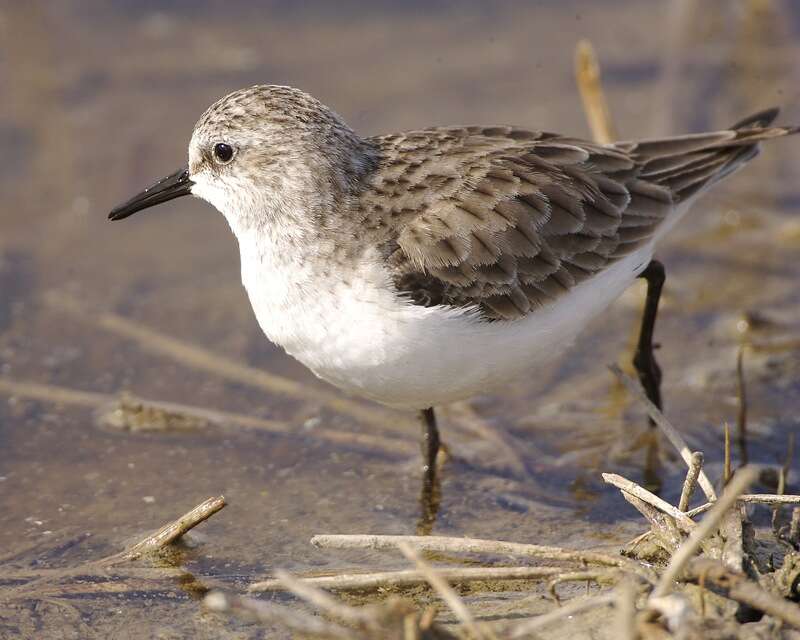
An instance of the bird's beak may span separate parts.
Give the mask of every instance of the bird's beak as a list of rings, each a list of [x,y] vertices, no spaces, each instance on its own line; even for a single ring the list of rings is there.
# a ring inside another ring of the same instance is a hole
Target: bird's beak
[[[181,169],[149,186],[126,202],[114,208],[108,215],[110,220],[121,220],[139,211],[181,196],[189,195],[194,184],[189,175],[188,167],[182,167]]]

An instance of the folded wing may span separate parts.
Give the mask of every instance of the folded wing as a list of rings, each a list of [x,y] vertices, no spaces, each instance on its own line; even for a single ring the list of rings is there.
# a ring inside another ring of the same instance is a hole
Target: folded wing
[[[679,204],[703,191],[756,155],[760,141],[796,131],[784,128],[767,128],[776,111],[760,113],[726,131],[604,146],[563,136],[507,127],[434,129],[372,139],[385,161],[379,176],[362,197],[368,220],[393,230],[382,246],[396,287],[415,304],[476,308],[487,321],[507,321],[524,317],[534,309],[551,302],[650,240]]]

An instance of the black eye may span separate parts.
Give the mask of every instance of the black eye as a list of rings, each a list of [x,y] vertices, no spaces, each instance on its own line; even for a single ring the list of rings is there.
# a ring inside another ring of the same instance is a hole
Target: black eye
[[[214,145],[213,151],[215,159],[223,164],[228,163],[233,157],[234,153],[234,149],[229,145],[225,143],[218,143]]]

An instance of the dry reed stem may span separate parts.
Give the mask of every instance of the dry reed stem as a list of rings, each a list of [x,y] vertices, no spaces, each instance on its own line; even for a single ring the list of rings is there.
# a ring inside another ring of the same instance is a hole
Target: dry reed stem
[[[693,518],[711,509],[716,502],[707,502],[687,511],[686,514],[688,517]]]
[[[747,520],[744,505],[737,502],[723,517],[719,526],[719,537],[722,543],[721,548],[720,560],[729,568],[736,571],[742,571],[745,565],[746,552],[744,540],[744,528],[743,521]]]
[[[728,424],[726,421],[723,426],[724,430],[724,454],[723,477],[723,486],[726,486],[729,482],[732,476],[730,429]]]
[[[616,600],[614,604],[617,613],[616,620],[616,632],[614,637],[620,640],[636,640],[636,602],[637,592],[634,583],[628,579],[623,579],[615,590]]]
[[[585,114],[592,132],[593,139],[600,144],[610,144],[616,139],[616,135],[605,95],[602,87],[599,63],[592,44],[587,40],[581,40],[577,45],[575,53],[575,71],[576,81],[582,100]]]
[[[464,602],[443,577],[426,562],[420,556],[412,546],[404,542],[399,542],[397,547],[404,557],[415,565],[417,571],[423,575],[437,594],[447,605],[459,621],[471,635],[480,640],[490,640],[494,639],[494,634],[478,625]]]
[[[341,414],[347,415],[364,423],[383,427],[393,416],[387,411],[361,404],[344,396],[323,388],[312,388],[305,384],[271,373],[241,364],[203,348],[163,334],[155,330],[111,312],[87,309],[85,304],[61,292],[50,292],[44,298],[45,303],[53,309],[125,338],[130,339],[149,352],[168,357],[179,363],[275,394],[279,394],[308,402],[320,403]]]
[[[737,501],[743,503],[749,503],[773,505],[781,505],[800,504],[800,495],[787,495],[765,494],[743,494],[737,498]]]
[[[690,501],[697,484],[697,479],[702,467],[704,459],[702,452],[697,451],[692,453],[688,471],[682,489],[678,506],[678,510],[682,512],[686,512]]]
[[[749,467],[743,467],[737,473],[726,488],[722,495],[699,524],[690,534],[688,538],[673,555],[667,567],[661,576],[650,597],[655,598],[667,595],[673,590],[675,582],[686,564],[700,548],[702,542],[716,531],[723,518],[734,505],[739,496],[757,477],[756,469]]]
[[[605,482],[620,489],[623,492],[633,495],[674,519],[681,527],[687,533],[693,530],[697,525],[684,513],[672,505],[635,483],[617,474],[605,473],[601,473],[602,477]]]
[[[305,583],[319,588],[340,591],[365,591],[383,588],[409,587],[428,583],[425,576],[416,570],[391,571],[333,575],[329,576],[297,577]],[[465,584],[474,582],[495,581],[531,580],[546,578],[572,576],[560,567],[497,567],[443,568],[437,567],[437,573],[450,583]],[[261,592],[284,591],[286,586],[278,579],[268,579],[251,584],[247,590],[252,593]],[[619,574],[613,571],[596,570],[588,573],[588,578],[594,580],[611,580]]]
[[[783,495],[785,492],[788,475],[792,465],[794,454],[794,446],[795,442],[794,433],[790,432],[787,439],[787,449],[783,464],[779,470],[779,474],[777,492],[778,495]],[[772,522],[773,530],[777,532],[781,513],[780,504],[776,504],[773,509],[772,518]]]
[[[642,576],[649,580],[652,576],[646,568],[628,559],[603,553],[590,551],[568,550],[558,547],[478,539],[451,537],[399,535],[321,534],[315,536],[310,540],[312,545],[322,548],[387,550],[396,549],[401,542],[412,545],[419,550],[452,553],[473,553],[530,557],[555,561],[584,562],[627,570]]]
[[[590,609],[602,606],[613,605],[617,597],[616,592],[609,592],[590,597],[575,598],[559,608],[531,619],[519,623],[512,628],[508,635],[510,639],[516,640],[530,636],[548,625]]]
[[[654,422],[664,433],[670,442],[681,455],[688,467],[692,465],[692,453],[682,436],[645,394],[640,384],[627,375],[616,363],[608,366],[612,372],[623,384],[643,405]],[[712,484],[702,469],[698,475],[698,482],[708,501],[713,502],[718,498]]]
[[[794,494],[783,495],[769,494],[742,494],[737,499],[737,503],[745,504],[786,505],[800,504],[800,495]],[[692,518],[712,508],[715,502],[707,502],[685,512],[688,517]]]
[[[748,408],[743,358],[744,358],[744,344],[738,348],[736,365],[738,406],[737,419],[737,439],[739,448],[740,462],[743,466],[748,463],[747,440],[747,422]]]
[[[781,495],[785,493],[785,491],[788,474],[791,468],[793,455],[794,443],[794,433],[790,432],[787,437],[787,449],[783,464],[780,469],[777,490],[777,494]]]

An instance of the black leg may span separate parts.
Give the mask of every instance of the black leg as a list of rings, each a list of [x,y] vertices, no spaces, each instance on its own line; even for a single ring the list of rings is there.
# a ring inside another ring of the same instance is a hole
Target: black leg
[[[439,483],[437,475],[437,458],[440,446],[440,439],[433,408],[429,408],[420,412],[420,418],[422,426],[422,433],[423,477],[423,481],[420,502],[422,512],[417,528],[417,535],[429,535],[435,522],[441,498]]]
[[[665,278],[665,271],[662,263],[653,259],[639,276],[647,281],[646,299],[638,342],[633,362],[639,378],[648,398],[660,409],[662,409],[661,385],[662,375],[660,368],[655,359],[653,348],[653,336],[660,297]],[[658,434],[654,429],[650,429],[644,438],[647,454],[644,471],[644,486],[655,493],[659,493],[662,485],[660,470]],[[652,419],[648,419],[650,426],[654,428],[655,424]]]
[[[638,343],[633,362],[639,378],[648,398],[661,410],[662,402],[660,387],[662,377],[661,370],[656,361],[653,350],[653,336],[660,297],[665,278],[665,271],[662,263],[653,259],[638,276],[647,280],[647,288],[646,299]]]
[[[440,445],[440,439],[435,414],[433,408],[428,408],[420,411],[420,417],[422,425],[422,453],[424,461],[423,468],[426,478],[434,478],[436,470],[436,461]]]

